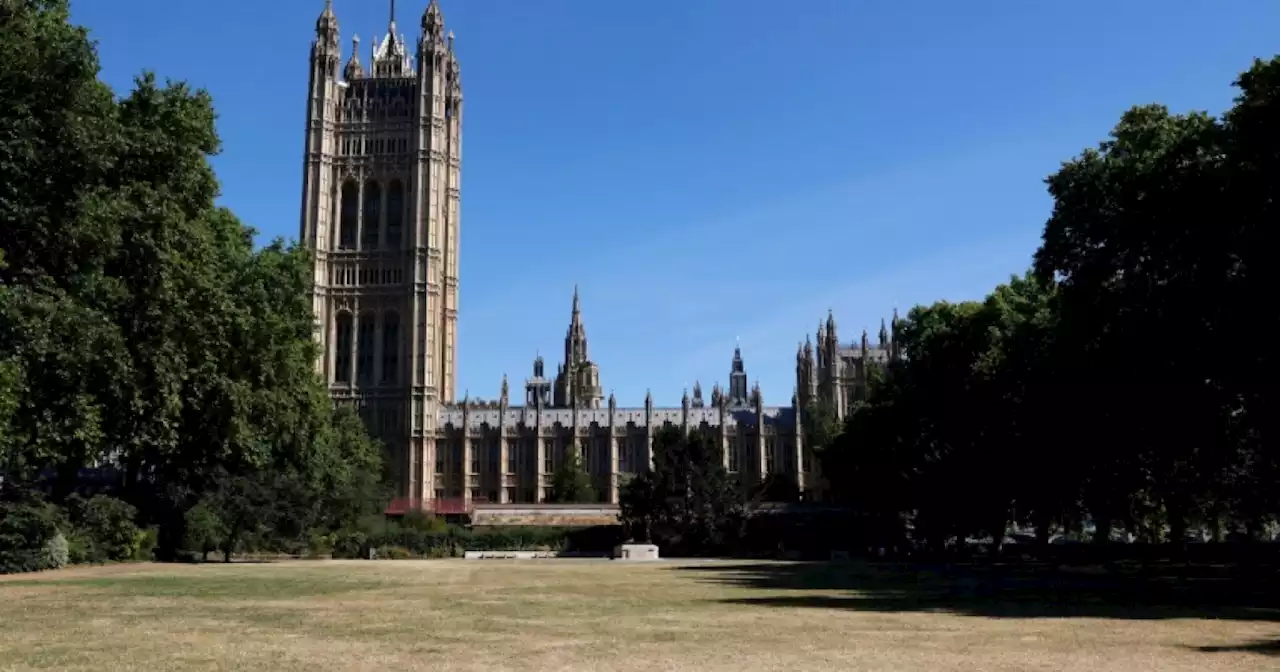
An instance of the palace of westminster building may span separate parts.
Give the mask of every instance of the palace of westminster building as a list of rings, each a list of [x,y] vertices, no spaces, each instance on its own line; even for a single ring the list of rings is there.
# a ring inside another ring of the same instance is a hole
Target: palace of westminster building
[[[842,417],[864,390],[867,364],[884,363],[897,354],[896,341],[882,321],[878,342],[840,346],[831,314],[818,328],[816,346],[808,338],[796,353],[796,389],[788,406],[767,406],[758,385],[749,387],[741,353],[735,348],[727,387],[714,386],[706,402],[698,384],[678,407],[656,407],[648,395],[642,407],[620,407],[602,392],[599,366],[591,360],[576,288],[561,365],[548,377],[541,356],[535,359],[521,399],[513,399],[505,376],[496,402],[457,399],[455,363],[459,272],[458,257],[463,88],[452,32],[446,32],[438,0],[431,0],[421,17],[419,39],[413,44],[396,31],[394,0],[387,35],[373,43],[368,64],[361,61],[358,37],[343,64],[336,17],[329,1],[318,19],[311,51],[300,238],[314,252],[313,301],[322,356],[317,365],[337,403],[356,404],[368,426],[387,446],[401,495],[412,499],[537,503],[545,501],[553,472],[568,450],[578,450],[602,502],[617,503],[620,475],[650,467],[653,433],[665,425],[709,431],[722,442],[726,467],[750,485],[771,476],[788,479],[810,497],[821,495],[816,463],[803,441],[800,416],[809,403],[826,402]]]

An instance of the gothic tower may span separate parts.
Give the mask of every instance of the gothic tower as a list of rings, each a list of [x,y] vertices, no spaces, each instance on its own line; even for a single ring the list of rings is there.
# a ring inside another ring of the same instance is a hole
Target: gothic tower
[[[748,393],[747,375],[739,346],[735,346],[730,375],[727,402],[729,406],[738,407],[744,407],[750,404]]]
[[[384,38],[374,41],[368,69],[360,61],[358,38],[352,38],[352,54],[342,69],[337,17],[326,0],[311,50],[300,230],[300,239],[314,251],[313,300],[322,355],[317,365],[337,402],[357,405],[367,425],[386,445],[403,494],[416,498],[432,490],[431,450],[438,405],[455,400],[462,89],[452,33],[446,33],[437,0],[432,0],[422,16],[415,64],[407,38],[397,32],[394,0]]]
[[[599,379],[599,367],[589,358],[587,337],[584,324],[582,320],[578,290],[575,285],[572,303],[570,324],[565,338],[564,349],[564,361],[559,370],[555,381],[554,402],[557,407],[600,408],[604,398],[603,391]]]

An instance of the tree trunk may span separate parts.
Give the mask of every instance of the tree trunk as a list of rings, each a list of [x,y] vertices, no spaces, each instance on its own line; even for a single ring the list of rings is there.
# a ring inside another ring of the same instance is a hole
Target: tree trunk
[[[1040,549],[1047,547],[1050,541],[1052,523],[1050,518],[1047,514],[1036,512],[1032,517],[1032,524],[1035,529],[1036,546]]]
[[[1111,542],[1111,535],[1113,527],[1113,522],[1109,516],[1095,518],[1095,529],[1093,541],[1099,544],[1105,544]]]

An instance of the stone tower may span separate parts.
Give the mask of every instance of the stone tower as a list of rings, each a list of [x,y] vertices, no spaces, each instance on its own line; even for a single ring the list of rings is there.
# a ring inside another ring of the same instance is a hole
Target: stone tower
[[[310,60],[300,238],[314,252],[313,303],[322,355],[317,365],[337,402],[356,405],[369,428],[386,444],[404,496],[421,497],[434,489],[431,448],[439,406],[455,400],[462,88],[452,32],[446,33],[439,4],[432,0],[421,17],[421,34],[415,47],[396,29],[395,0],[391,0],[387,33],[373,43],[367,68],[361,61],[358,37],[353,37],[349,60],[341,67],[338,21],[328,0],[318,20]]]
[[[554,406],[561,407],[600,408],[604,400],[603,389],[600,384],[599,375],[599,366],[589,358],[587,337],[584,324],[582,320],[578,290],[575,285],[572,302],[571,317],[564,344],[564,360],[558,371],[554,386]]]

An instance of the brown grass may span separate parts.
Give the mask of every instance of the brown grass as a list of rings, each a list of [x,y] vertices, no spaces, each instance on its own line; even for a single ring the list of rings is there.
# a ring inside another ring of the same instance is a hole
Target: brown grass
[[[0,579],[0,670],[442,670],[495,672],[505,670],[681,670],[750,672],[756,670],[1090,670],[1275,670],[1275,656],[1239,648],[1245,644],[1280,640],[1280,624],[1262,619],[1039,617],[979,616],[939,609],[860,609],[849,589],[759,588],[713,577],[734,570],[731,562],[628,564],[589,560],[491,561],[316,561],[198,566],[140,565],[82,569]],[[806,605],[768,599],[794,599],[802,596],[829,600]]]

